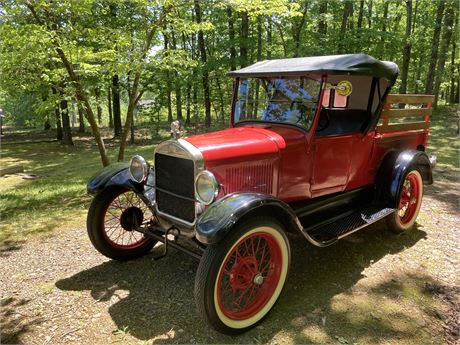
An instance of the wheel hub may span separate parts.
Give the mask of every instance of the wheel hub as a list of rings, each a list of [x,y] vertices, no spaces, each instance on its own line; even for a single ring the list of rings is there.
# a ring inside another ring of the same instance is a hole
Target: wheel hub
[[[259,273],[257,274],[256,274],[253,280],[253,283],[257,285],[262,285],[264,280],[264,277]]]
[[[257,259],[253,256],[248,256],[244,257],[240,257],[235,264],[230,273],[230,280],[232,287],[236,290],[246,289],[253,284],[255,277],[258,273],[258,264]]]
[[[142,224],[143,220],[143,214],[142,210],[137,207],[132,206],[123,211],[120,217],[120,223],[124,230],[128,231],[132,231],[134,230]]]

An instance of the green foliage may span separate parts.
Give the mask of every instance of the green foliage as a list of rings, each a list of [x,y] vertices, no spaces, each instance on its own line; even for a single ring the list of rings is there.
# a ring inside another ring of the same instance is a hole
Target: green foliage
[[[203,115],[196,110],[202,108],[204,100],[202,77],[204,70],[209,74],[213,116],[217,119],[228,116],[232,82],[225,75],[231,68],[240,64],[240,49],[246,47],[248,63],[256,62],[258,54],[262,59],[273,58],[334,54],[340,50],[345,53],[364,52],[383,60],[393,60],[401,66],[405,35],[406,13],[404,1],[364,0],[361,12],[361,1],[352,1],[350,14],[344,18],[347,1],[239,0],[200,2],[202,9],[202,22],[197,24],[193,1],[101,0],[63,1],[38,0],[31,2],[2,1],[2,19],[0,23],[0,87],[3,97],[2,105],[11,117],[22,123],[24,118],[36,118],[39,124],[44,117],[52,117],[52,86],[64,91],[71,102],[75,102],[75,89],[55,49],[56,44],[63,49],[79,78],[87,97],[94,98],[94,89],[102,90],[99,102],[105,109],[107,94],[112,76],[116,74],[120,77],[122,101],[128,102],[136,73],[140,73],[140,94],[148,92],[150,97],[154,97],[163,112],[170,106],[176,113],[176,106],[185,111],[192,107],[192,121],[203,121]],[[433,21],[439,3],[428,0],[413,0],[412,31],[409,38],[412,48],[408,81],[408,92],[423,92],[431,55],[433,33],[436,25],[441,25],[444,33],[446,27]],[[447,53],[445,68],[436,72],[441,79],[440,92],[446,100],[449,93],[457,85],[459,54],[455,56],[453,66],[450,57],[454,49],[451,41]],[[40,25],[28,7],[29,3],[33,4],[39,18],[47,20],[45,13],[52,15],[54,28]],[[458,10],[452,0],[446,0],[446,6],[455,14],[452,41],[458,36]],[[197,35],[199,30],[203,31],[207,56],[206,64],[201,61]],[[241,30],[245,13],[248,17],[248,37],[244,37]],[[155,29],[149,47],[145,46],[148,32]],[[262,45],[258,48],[258,35]],[[233,38],[229,27],[233,26]],[[165,48],[165,36],[169,42]]]

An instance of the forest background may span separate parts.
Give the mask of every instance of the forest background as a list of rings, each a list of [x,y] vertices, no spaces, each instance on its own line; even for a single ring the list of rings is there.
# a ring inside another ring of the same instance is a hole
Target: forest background
[[[73,145],[72,131],[85,132],[88,127],[95,138],[103,166],[111,163],[103,137],[119,137],[117,160],[123,160],[130,133],[134,142],[136,128],[146,126],[156,133],[175,119],[181,120],[188,129],[227,123],[230,111],[232,80],[225,75],[230,71],[266,59],[351,53],[367,53],[379,59],[394,61],[399,65],[401,72],[393,92],[435,94],[435,104],[458,103],[459,95],[458,19],[459,5],[456,1],[406,0],[336,0],[324,1],[254,0],[207,0],[80,0],[35,0],[19,1],[1,0],[0,5],[0,106],[4,113],[4,125],[56,128],[56,138],[66,145]],[[111,128],[108,132],[101,131],[101,127]]]

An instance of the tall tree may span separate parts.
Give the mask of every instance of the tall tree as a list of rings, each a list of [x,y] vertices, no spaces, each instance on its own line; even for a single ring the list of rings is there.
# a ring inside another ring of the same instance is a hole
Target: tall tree
[[[451,76],[450,84],[450,88],[449,103],[455,103],[455,102],[456,80],[458,79],[458,75],[456,79],[456,64],[455,65],[456,56],[456,40],[454,39],[452,43],[451,60],[451,68],[450,72]],[[457,89],[458,87],[458,82],[457,84]]]
[[[301,35],[303,27],[304,27],[307,16],[308,7],[307,2],[305,2],[301,5],[303,5],[302,11],[302,15],[298,18],[293,18],[292,21],[292,39],[293,37],[294,46],[293,57],[298,57],[300,52]]]
[[[113,120],[112,103],[112,98],[111,96],[112,92],[111,87],[108,87],[107,92],[107,105],[109,117],[109,128],[113,128]]]
[[[181,83],[181,79],[179,76],[179,72],[178,74],[177,69],[174,74],[175,83],[176,105],[176,119],[182,122],[183,118],[182,111],[182,100]],[[175,35],[173,30],[171,34],[172,42],[172,49],[175,50],[177,49],[177,44]]]
[[[385,35],[387,31],[388,17],[389,1],[385,1],[384,3],[384,7],[382,21],[382,27],[381,32],[384,34],[381,34],[380,43],[379,49],[381,56],[384,56],[385,50]]]
[[[340,33],[340,39],[338,47],[338,53],[344,53],[345,51],[346,44],[345,43],[345,38],[348,20],[349,17],[352,16],[353,12],[353,2],[349,0],[346,0],[344,4],[344,8],[342,18]]]
[[[453,4],[447,9],[444,24],[444,30],[442,38],[441,43],[438,62],[437,68],[436,68],[438,72],[435,78],[434,92],[435,98],[433,106],[436,107],[439,99],[439,94],[440,86],[443,75],[444,66],[447,59],[450,42],[452,36],[454,20],[454,6]]]
[[[210,97],[209,76],[208,68],[207,63],[207,56],[203,30],[201,28],[198,32],[198,43],[202,65],[202,80],[204,96],[205,114],[205,126],[210,128],[211,122],[211,101]],[[202,24],[202,17],[200,4],[200,0],[194,0],[195,19],[198,24]]]
[[[399,91],[400,93],[405,94],[407,90],[407,83],[409,67],[411,51],[411,47],[412,47],[410,39],[411,33],[412,8],[412,0],[406,0],[406,27],[404,39],[405,43],[403,51],[403,55],[402,62],[403,60],[401,71],[401,83]]]
[[[318,25],[318,32],[323,36],[327,34],[327,24],[326,17],[328,9],[328,2],[326,1],[320,1],[319,8],[319,13],[320,19]]]
[[[228,30],[229,41],[230,49],[229,47],[230,55],[230,66],[231,70],[236,70],[236,65],[237,61],[235,44],[235,38],[234,21],[233,12],[231,7],[227,6],[226,10],[227,14]]]
[[[51,12],[54,9],[50,7],[36,7],[36,5],[26,1],[26,6],[30,11],[37,24],[46,29],[53,38],[52,38],[51,42],[58,57],[59,58],[68,74],[69,79],[72,83],[75,90],[77,100],[83,103],[87,118],[91,126],[94,137],[97,143],[102,163],[105,166],[109,164],[109,160],[105,146],[105,145],[96,122],[95,116],[88,97],[77,74],[73,65],[70,61],[68,55],[64,50],[61,43],[62,35],[59,25],[60,23],[56,22],[58,16]],[[66,129],[67,123],[64,123],[64,117],[62,117],[63,135],[63,141],[69,142],[69,138],[66,138]],[[70,134],[70,121],[68,124],[69,132]],[[61,105],[61,116],[63,115]],[[68,112],[66,117],[68,121]]]
[[[63,138],[62,124],[61,120],[60,107],[60,102],[58,101],[56,101],[54,105],[55,116],[56,126],[56,136],[57,140],[61,141]],[[55,86],[52,86],[51,89],[52,89],[52,93],[55,97],[56,99],[57,95],[57,91]]]
[[[439,1],[438,4],[436,14],[436,19],[434,23],[434,30],[432,43],[431,48],[431,54],[428,72],[425,87],[425,93],[430,95],[433,91],[433,87],[434,81],[435,69],[437,62],[439,46],[439,40],[442,26],[442,22],[444,11],[445,5],[445,1]]]
[[[122,131],[121,112],[121,108],[120,87],[119,78],[118,74],[114,74],[112,78],[112,86],[111,90],[112,92],[112,105],[113,113],[114,135],[116,137],[121,137]]]
[[[60,105],[60,109],[62,124],[62,131],[63,135],[62,138],[61,143],[65,145],[73,145],[73,142],[71,130],[70,123],[68,107],[68,102],[63,91],[60,92],[61,98]]]
[[[94,89],[94,93],[95,97],[97,114],[98,125],[101,126],[102,126],[102,107],[100,101],[100,97],[101,91],[99,86],[96,86]]]
[[[173,121],[172,100],[172,89],[170,73],[169,69],[166,69],[165,73],[166,83],[166,96],[168,115],[168,123],[171,123]],[[163,30],[163,35],[164,47],[165,53],[168,58],[169,55],[169,37],[167,33],[167,28],[165,23]]]
[[[246,11],[242,11],[244,12],[241,12],[241,21],[240,42],[240,67],[244,67],[248,65],[248,55],[249,33],[249,19],[248,14]]]
[[[362,27],[364,12],[364,0],[360,0],[360,2],[358,18],[357,27],[359,31]]]

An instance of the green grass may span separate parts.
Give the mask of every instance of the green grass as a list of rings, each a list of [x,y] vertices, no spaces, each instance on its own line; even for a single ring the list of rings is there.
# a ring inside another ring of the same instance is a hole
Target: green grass
[[[81,227],[85,225],[86,212],[91,199],[86,193],[86,183],[101,167],[100,159],[95,144],[86,136],[75,138],[76,147],[67,147],[55,142],[44,142],[32,143],[34,137],[43,139],[43,131],[32,130],[32,131],[17,130],[6,134],[2,143],[0,165],[4,166],[14,164],[24,164],[25,171],[40,176],[35,180],[25,180],[18,176],[0,177],[0,208],[1,220],[0,243],[5,244],[22,240],[33,234],[47,234],[54,230],[61,230],[73,227]],[[442,172],[448,170],[458,173],[460,140],[456,135],[455,109],[451,107],[441,107],[434,114],[432,120],[433,131],[430,139],[429,150],[438,156],[438,162]],[[148,159],[152,159],[154,144],[167,138],[169,134],[164,125],[162,130],[155,134],[149,129],[139,131],[144,136],[139,141],[143,145],[129,146],[125,155],[126,159],[135,154],[143,155]],[[117,144],[109,141],[108,145],[111,161],[116,162]],[[8,142],[8,136],[19,135],[19,139]],[[202,131],[202,128],[188,130],[190,134]]]
[[[19,176],[0,177],[0,247],[24,240],[32,234],[47,234],[55,230],[63,230],[74,227],[85,227],[86,214],[91,198],[86,192],[86,184],[90,178],[102,168],[99,154],[96,146],[90,135],[74,136],[75,147],[70,147],[62,145],[56,141],[50,142],[53,138],[52,134],[41,130],[33,129],[19,129],[7,132],[2,139],[0,166],[5,166],[19,164],[23,165],[26,173],[38,175],[36,180],[26,180]],[[166,124],[162,123],[158,132],[156,126],[149,128],[140,128],[135,141],[141,144],[128,146],[125,153],[125,160],[129,160],[132,155],[137,154],[143,155],[147,160],[152,160],[153,156],[154,144],[169,138],[169,131]],[[106,143],[109,153],[111,163],[116,162],[118,151],[118,142],[107,139]],[[188,134],[203,132],[205,128],[188,128]],[[109,129],[103,129],[103,134],[110,138]],[[222,124],[209,129],[212,130],[222,128]]]

